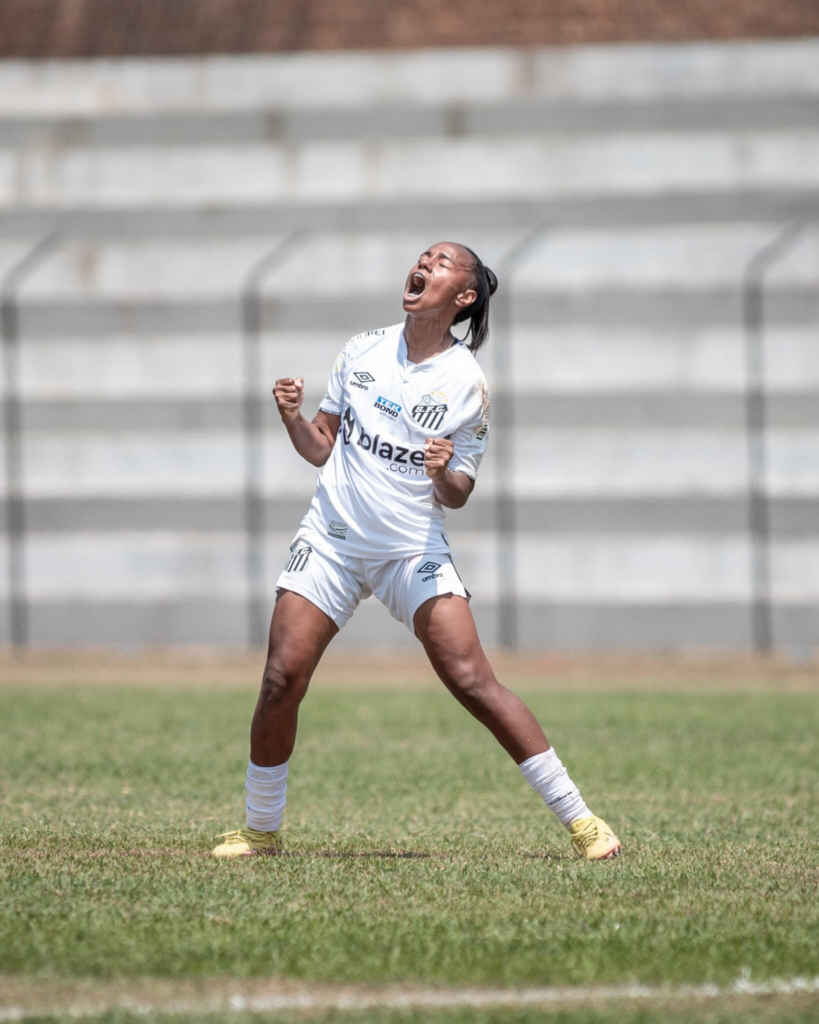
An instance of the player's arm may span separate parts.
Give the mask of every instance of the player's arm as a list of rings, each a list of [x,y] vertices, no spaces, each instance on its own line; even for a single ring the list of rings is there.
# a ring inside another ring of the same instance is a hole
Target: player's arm
[[[317,467],[323,466],[331,454],[340,425],[340,416],[320,410],[311,422],[302,417],[300,409],[304,396],[304,382],[302,377],[277,379],[273,392],[280,415],[296,451],[307,461]]]
[[[459,508],[464,506],[474,487],[474,480],[465,473],[448,469],[448,465],[454,454],[454,446],[451,440],[440,438],[426,440],[424,448],[424,461],[426,474],[433,480],[435,498],[441,505],[451,508]]]

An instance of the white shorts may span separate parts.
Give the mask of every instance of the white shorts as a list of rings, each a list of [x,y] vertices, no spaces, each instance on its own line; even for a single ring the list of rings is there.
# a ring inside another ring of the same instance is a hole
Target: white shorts
[[[389,560],[364,559],[347,556],[326,545],[317,546],[311,537],[307,539],[299,535],[291,546],[291,553],[276,583],[277,591],[285,589],[304,596],[331,618],[340,630],[347,623],[360,601],[374,594],[387,608],[392,616],[403,623],[414,633],[414,615],[421,605],[434,596],[452,594],[470,599],[449,554],[419,554],[408,557]]]

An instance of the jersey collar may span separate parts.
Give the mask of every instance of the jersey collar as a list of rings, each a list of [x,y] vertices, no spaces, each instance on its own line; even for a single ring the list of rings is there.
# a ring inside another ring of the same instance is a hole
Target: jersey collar
[[[413,367],[419,370],[423,370],[432,369],[439,365],[440,361],[448,357],[452,351],[463,346],[464,342],[458,338],[448,349],[420,363],[415,363],[409,360],[407,354],[407,347],[405,338],[403,325],[399,334],[398,354],[398,360],[406,367]]]

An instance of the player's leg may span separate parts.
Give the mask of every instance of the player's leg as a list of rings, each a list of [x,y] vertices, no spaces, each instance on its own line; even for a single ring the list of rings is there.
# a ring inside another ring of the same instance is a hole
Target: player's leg
[[[268,652],[259,695],[251,724],[251,751],[246,777],[246,802],[247,828],[223,834],[223,841],[213,851],[214,857],[221,858],[275,853],[279,849],[278,832],[285,804],[289,760],[295,745],[299,707],[322,655],[339,628],[329,616],[303,595],[279,589],[269,632]]]
[[[483,650],[467,600],[453,593],[434,596],[419,606],[413,617],[415,633],[421,641],[433,667],[447,688],[476,719],[486,726],[515,761],[526,779],[571,833],[573,844],[578,853],[588,859],[603,859],[618,855],[621,848],[619,841],[607,825],[591,813],[529,708],[498,681]]]
[[[253,764],[262,767],[280,766],[289,760],[295,745],[299,706],[306,693],[311,678],[325,650],[338,631],[336,623],[306,597],[287,590],[279,592],[270,626],[267,657],[259,695],[251,725],[250,759]]]
[[[361,579],[359,561],[344,557],[319,543],[320,539],[299,535],[291,546],[290,555],[277,581],[277,599],[271,623],[267,658],[260,691],[251,726],[251,754],[246,777],[247,828],[225,834],[224,841],[212,853],[219,858],[275,852],[279,844],[277,835],[285,805],[289,760],[295,744],[299,707],[314,671],[329,642],[350,618],[360,600],[371,592]]]
[[[414,615],[415,633],[423,645],[433,667],[445,686],[472,715],[489,729],[501,745],[518,764],[537,754],[547,751],[550,745],[541,727],[526,704],[498,681],[482,648],[468,603],[464,598],[451,594],[435,596],[421,605]]]

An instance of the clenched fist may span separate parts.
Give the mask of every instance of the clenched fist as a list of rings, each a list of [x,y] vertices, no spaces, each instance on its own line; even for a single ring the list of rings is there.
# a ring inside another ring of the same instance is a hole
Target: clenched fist
[[[304,380],[301,376],[296,378],[285,378],[277,380],[273,389],[273,393],[280,415],[284,421],[294,419],[298,416],[304,396]]]
[[[424,463],[427,476],[434,480],[440,480],[444,478],[448,464],[454,455],[454,446],[451,441],[441,438],[430,438],[425,441],[424,448]]]

